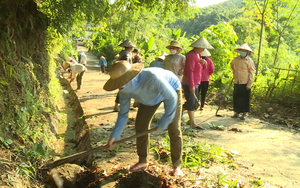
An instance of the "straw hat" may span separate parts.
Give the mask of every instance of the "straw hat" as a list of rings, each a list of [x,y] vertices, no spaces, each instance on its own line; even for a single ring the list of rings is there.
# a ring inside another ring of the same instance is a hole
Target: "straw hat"
[[[104,59],[106,57],[102,56],[101,55],[100,59]]]
[[[199,38],[197,41],[196,41],[190,45],[190,47],[199,48],[210,49],[214,49],[204,37]]]
[[[63,68],[65,69],[69,67],[71,64],[69,61],[65,61],[63,64]]]
[[[249,54],[253,54],[253,52],[251,48],[245,43],[243,45],[239,46],[235,49],[234,50],[235,52],[239,52],[240,49],[244,50],[248,50],[247,51],[251,53]]]
[[[117,54],[116,53],[115,58],[117,58],[121,55]]]
[[[103,85],[104,90],[108,91],[112,91],[119,88],[123,86],[133,79],[135,77],[141,72],[143,68],[143,64],[141,63],[131,64],[128,62],[124,60],[120,60],[122,61],[117,61],[116,63],[112,65],[109,71],[110,79],[106,82],[104,86]]]
[[[205,50],[200,53],[202,55],[200,56],[207,57],[211,56],[210,52],[206,49],[203,49]]]
[[[170,49],[170,47],[175,47],[179,48],[179,52],[180,51],[184,50],[180,47],[180,45],[179,41],[175,40],[171,41],[170,45],[169,45],[165,48]]]
[[[120,44],[118,45],[121,47],[137,47],[128,39],[126,40]]]

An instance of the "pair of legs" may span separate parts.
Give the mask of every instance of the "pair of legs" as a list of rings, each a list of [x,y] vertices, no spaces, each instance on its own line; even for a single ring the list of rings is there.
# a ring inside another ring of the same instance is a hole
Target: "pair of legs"
[[[199,90],[201,101],[200,111],[201,110],[203,110],[205,103],[206,95],[208,90],[209,82],[210,81],[201,81],[201,85],[199,85]]]
[[[104,65],[100,65],[100,71],[103,73],[105,73],[105,66]]]
[[[241,119],[245,119],[246,116],[250,109],[250,98],[251,90],[247,90],[246,88],[246,84],[234,84],[233,99],[234,113],[233,117],[239,117],[239,114],[242,113],[244,114],[241,117]]]
[[[178,103],[175,116],[172,122],[168,127],[168,131],[170,139],[171,157],[174,170],[172,173],[176,176],[182,174],[182,173],[179,167],[182,162],[182,144],[181,121],[181,116],[182,104],[181,99],[182,97],[181,90],[177,90],[178,99]],[[136,118],[135,128],[137,134],[143,132],[147,131],[150,127],[152,119],[156,111],[160,104],[153,106],[147,106],[140,103]],[[140,137],[136,139],[137,147],[137,153],[139,157],[139,162],[131,167],[131,170],[134,171],[148,166],[147,160],[147,156],[149,152],[149,135],[145,135]]]
[[[198,96],[199,98],[199,86],[196,86],[195,91],[195,96],[194,94],[190,92],[189,87],[188,85],[182,85],[184,91],[184,95],[186,100],[185,104],[183,106],[183,110],[187,110],[188,111],[188,115],[190,120],[191,128],[194,128],[203,129],[203,128],[195,123],[195,116],[194,114],[195,110],[199,107],[198,100],[199,102]]]
[[[77,89],[75,90],[79,90],[81,88],[83,73],[84,75],[84,71],[80,73],[79,73],[76,78],[77,84]]]

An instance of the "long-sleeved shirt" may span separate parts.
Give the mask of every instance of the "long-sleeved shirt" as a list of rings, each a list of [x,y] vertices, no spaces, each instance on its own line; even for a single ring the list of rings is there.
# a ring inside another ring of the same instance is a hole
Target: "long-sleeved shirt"
[[[103,63],[103,66],[106,66],[107,64],[107,63],[106,59],[102,59],[104,60],[100,59],[99,62],[100,67]]]
[[[163,67],[164,69],[172,71],[179,79],[181,82],[185,64],[185,56],[181,54],[177,53],[179,54],[171,54],[167,56],[163,62]]]
[[[189,86],[189,88],[196,88],[196,85],[200,85],[201,82],[202,72],[203,65],[200,63],[201,55],[196,53],[194,50],[192,50],[186,54],[186,60],[184,72],[182,82],[184,84],[188,84]]]
[[[87,69],[84,65],[80,64],[79,64],[75,63],[77,64],[72,64],[70,65],[71,73],[71,78],[75,78],[77,74],[79,74],[84,71],[87,71]]]
[[[133,98],[138,102],[144,105],[153,106],[163,102],[164,104],[165,113],[164,114],[158,123],[158,127],[162,130],[166,129],[166,128],[175,116],[178,98],[176,91],[181,88],[181,84],[178,78],[170,71],[155,67],[150,67],[142,70],[140,74],[139,74],[121,89],[119,90],[120,112],[119,110],[117,121],[114,130],[112,131],[111,138],[119,139],[121,133],[127,121],[131,98]]]
[[[253,60],[249,57],[248,56],[244,58],[238,56],[234,58],[231,63],[231,68],[233,72],[234,83],[237,84],[247,84],[247,87],[251,88],[254,78],[255,66]]]
[[[214,66],[212,60],[209,58],[204,59],[206,60],[206,67],[202,69],[202,77],[201,81],[209,81],[210,75],[212,75],[214,71]]]

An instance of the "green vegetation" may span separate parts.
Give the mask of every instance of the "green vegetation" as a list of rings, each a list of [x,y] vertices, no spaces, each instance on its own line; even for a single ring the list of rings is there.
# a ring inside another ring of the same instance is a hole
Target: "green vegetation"
[[[219,95],[224,92],[231,80],[232,75],[229,64],[236,54],[233,49],[239,44],[248,43],[254,51],[252,58],[256,65],[256,74],[252,95],[255,102],[282,102],[293,107],[299,105],[300,78],[299,71],[299,63],[300,39],[298,34],[300,30],[299,21],[300,5],[299,1],[285,0],[264,0],[260,1],[252,0],[230,0],[218,5],[202,8],[192,7],[189,0],[129,0],[108,1],[104,0],[72,0],[10,1],[6,0],[0,3],[0,37],[1,41],[0,48],[0,130],[0,154],[4,156],[0,161],[0,171],[9,171],[7,179],[0,179],[0,182],[12,186],[19,184],[29,187],[38,187],[39,183],[35,178],[38,169],[42,163],[50,157],[53,151],[55,136],[52,132],[49,124],[57,112],[56,108],[59,103],[60,84],[58,78],[61,63],[68,57],[76,54],[74,47],[75,40],[81,37],[88,48],[96,55],[104,55],[109,63],[121,49],[118,45],[124,40],[128,38],[140,49],[146,68],[160,53],[169,51],[165,48],[174,38],[180,41],[185,53],[192,49],[188,46],[200,36],[204,36],[215,48],[211,53],[216,70],[212,77],[212,91]],[[227,160],[221,157],[224,151],[220,148],[213,147],[205,143],[190,145],[187,139],[185,146],[184,160],[187,167],[201,166],[206,167],[212,163]],[[7,160],[6,156],[14,156],[12,160]],[[259,105],[254,105],[253,109],[260,109]],[[220,183],[224,176],[219,176]],[[257,180],[255,185],[261,184]],[[227,98],[231,98],[230,92]]]

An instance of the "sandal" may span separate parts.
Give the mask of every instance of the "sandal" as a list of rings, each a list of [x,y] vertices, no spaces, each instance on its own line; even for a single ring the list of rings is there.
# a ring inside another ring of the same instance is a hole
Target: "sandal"
[[[245,120],[247,118],[245,116],[241,116],[240,118],[241,120]]]
[[[136,171],[144,169],[148,167],[148,163],[138,163],[134,164],[134,165],[130,167],[129,171],[133,172],[137,172]]]
[[[239,118],[239,115],[237,114],[233,114],[235,115],[231,116],[231,118]]]

